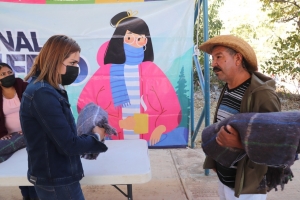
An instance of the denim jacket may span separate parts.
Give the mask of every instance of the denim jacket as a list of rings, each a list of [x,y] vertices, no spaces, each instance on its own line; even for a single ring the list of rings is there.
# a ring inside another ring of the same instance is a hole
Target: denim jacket
[[[54,186],[58,186],[70,184],[81,180],[84,174],[80,158],[80,155],[88,153],[96,153],[105,152],[107,149],[106,145],[96,139],[97,136],[93,133],[77,136],[77,132],[74,118],[68,101],[68,97],[65,90],[59,90],[53,87],[44,80],[34,83],[36,77],[34,76],[24,92],[21,102],[20,113],[20,118],[22,129],[27,146],[28,160],[28,170],[27,177],[29,181],[35,185]]]

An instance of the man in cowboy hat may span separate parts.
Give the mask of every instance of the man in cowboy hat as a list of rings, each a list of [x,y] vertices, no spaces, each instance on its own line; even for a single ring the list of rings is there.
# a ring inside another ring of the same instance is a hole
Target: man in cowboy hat
[[[281,107],[279,99],[275,92],[275,81],[271,78],[264,75],[258,72],[256,54],[250,45],[241,38],[231,35],[221,35],[212,38],[200,45],[200,50],[212,55],[212,63],[213,71],[218,78],[226,83],[221,93],[216,109],[214,117],[214,123],[220,121],[237,113],[252,112],[275,112],[280,111]],[[213,169],[217,174],[219,178],[219,186],[218,191],[221,200],[245,199],[258,200],[265,200],[267,190],[264,178],[268,168],[266,165],[255,164],[246,156],[235,163],[232,163],[232,167],[228,168],[223,166],[207,156],[203,168],[206,169]],[[216,139],[219,145],[228,147],[243,148],[237,132],[231,126],[227,126],[221,128]]]

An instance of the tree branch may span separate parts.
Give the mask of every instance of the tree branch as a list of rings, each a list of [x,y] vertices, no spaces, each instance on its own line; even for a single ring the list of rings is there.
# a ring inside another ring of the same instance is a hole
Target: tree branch
[[[296,0],[292,1],[280,0],[270,0],[270,3],[286,3],[291,4],[299,8],[300,8],[300,5],[297,4]]]

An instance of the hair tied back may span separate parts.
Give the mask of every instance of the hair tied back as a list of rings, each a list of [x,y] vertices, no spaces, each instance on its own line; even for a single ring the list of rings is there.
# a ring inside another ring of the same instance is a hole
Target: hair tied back
[[[136,11],[128,10],[127,12],[127,16],[122,18],[123,19],[121,19],[116,23],[115,27],[118,27],[119,23],[125,19],[132,17],[138,14],[138,11]]]

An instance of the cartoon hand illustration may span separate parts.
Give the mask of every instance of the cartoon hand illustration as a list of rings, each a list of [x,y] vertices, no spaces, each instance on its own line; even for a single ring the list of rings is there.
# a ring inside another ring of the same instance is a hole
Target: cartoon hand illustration
[[[163,125],[159,125],[161,126],[156,127],[152,133],[150,139],[150,144],[151,146],[156,144],[156,143],[160,141],[161,135],[164,134],[162,133],[166,131],[166,127]]]
[[[119,121],[119,124],[120,128],[126,129],[129,130],[133,130],[135,126],[135,121],[133,116],[130,116],[124,119]]]

